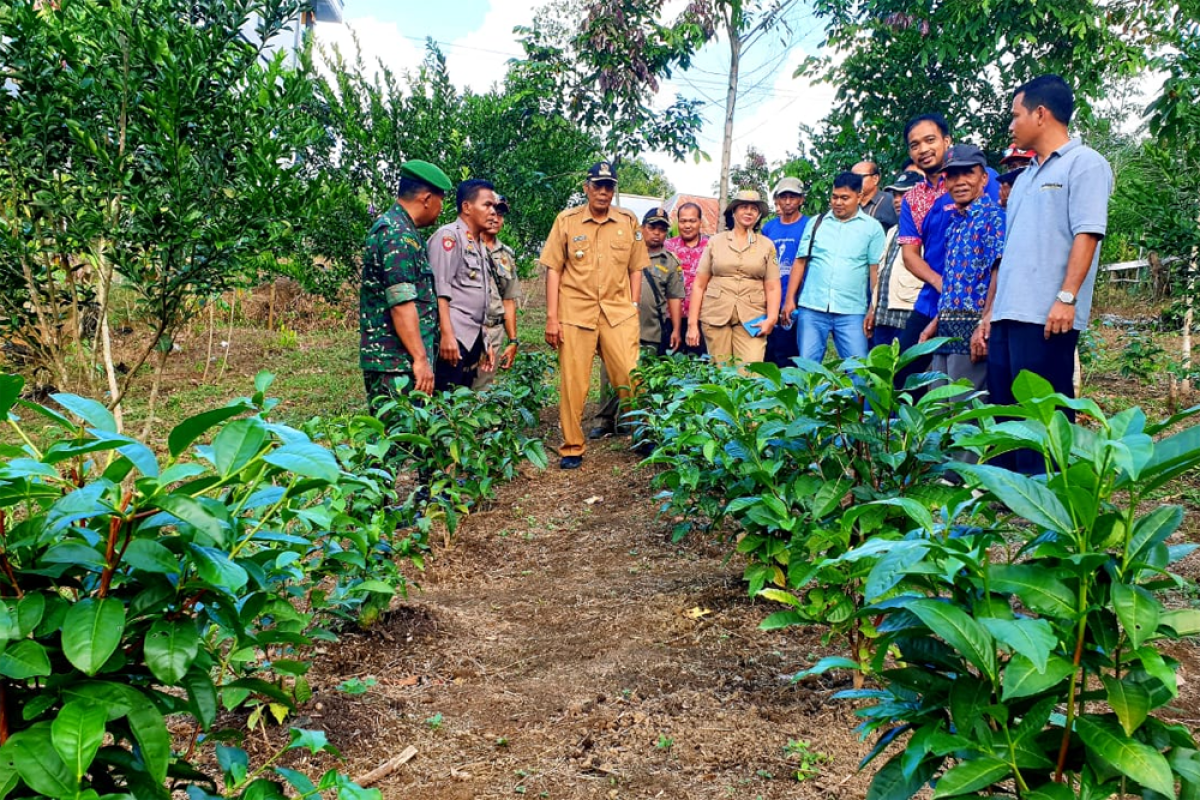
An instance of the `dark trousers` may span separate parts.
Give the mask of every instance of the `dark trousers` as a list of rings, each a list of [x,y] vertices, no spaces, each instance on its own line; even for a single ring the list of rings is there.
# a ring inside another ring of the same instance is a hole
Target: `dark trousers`
[[[395,382],[398,378],[407,377],[408,381],[404,389],[405,394],[413,392],[414,382],[412,374],[408,372],[386,372],[365,370],[363,374],[367,400],[372,412],[384,401],[398,398],[400,393],[396,387]]]
[[[898,327],[883,325],[876,325],[869,343],[872,348],[882,345],[889,345],[898,340],[902,340],[904,329]]]
[[[778,323],[767,337],[765,360],[780,367],[795,367],[794,359],[799,357],[799,353],[795,325],[786,329]]]
[[[1045,338],[1045,326],[1041,324],[1003,320],[992,323],[988,345],[988,380],[989,402],[1000,405],[1014,404],[1013,383],[1022,370],[1027,370],[1049,381],[1055,392],[1074,398],[1074,355],[1079,336],[1077,329]],[[1044,456],[1031,450],[1018,450],[994,459],[997,465],[1029,475],[1045,473]],[[1061,409],[1070,421],[1075,422],[1075,412],[1069,409]]]
[[[485,341],[481,331],[469,348],[459,342],[460,358],[457,364],[453,364],[438,357],[435,369],[435,391],[443,391],[460,386],[470,387],[475,381],[478,365],[484,352]]]
[[[899,337],[901,353],[919,343],[920,334],[931,322],[932,318],[913,310],[906,325]],[[908,377],[912,375],[927,372],[930,368],[933,355],[926,355],[918,359],[899,371],[896,375],[895,385],[897,389],[902,389]],[[919,391],[917,396],[924,393]]]

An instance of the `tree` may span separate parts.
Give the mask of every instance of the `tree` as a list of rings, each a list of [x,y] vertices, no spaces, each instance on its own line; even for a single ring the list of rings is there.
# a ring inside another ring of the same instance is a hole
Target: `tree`
[[[746,153],[745,162],[731,167],[727,176],[728,188],[725,194],[720,194],[721,188],[719,184],[714,187],[718,193],[722,210],[727,202],[735,192],[742,190],[757,190],[765,199],[770,197],[771,168],[765,156],[753,146],[748,146]]]
[[[782,31],[781,39],[784,53],[791,48],[792,27],[787,14],[801,4],[796,0],[716,0],[715,4],[722,31],[729,45],[730,55],[724,114],[720,177],[717,192],[720,212],[723,212],[732,188],[730,171],[735,111],[737,106],[742,60],[746,53],[773,33]]]
[[[675,194],[675,188],[662,169],[651,164],[640,158],[634,158],[622,164],[619,175],[621,192],[626,193],[665,199]]]
[[[970,139],[995,152],[1008,144],[1007,118],[1012,88],[1039,74],[1054,72],[1067,76],[1076,89],[1082,119],[1090,116],[1090,105],[1111,77],[1137,74],[1147,65],[1148,17],[1142,5],[1115,0],[1068,0],[1047,5],[1036,0],[1004,0],[985,9],[973,3],[898,4],[891,0],[819,0],[815,11],[826,23],[826,53],[808,61],[796,72],[838,86],[835,109],[823,122],[813,144],[823,163],[828,155],[844,162],[870,156],[890,171],[905,157],[902,130],[907,118],[930,111],[944,112],[956,137]]]
[[[303,181],[295,159],[298,148],[320,132],[310,117],[311,84],[306,75],[283,69],[283,57],[265,61],[266,45],[299,11],[301,0],[144,0],[134,5],[63,0],[53,4],[9,4],[0,10],[0,61],[14,91],[0,93],[0,172],[5,190],[0,203],[0,272],[7,288],[0,302],[6,325],[48,364],[61,387],[82,383],[91,390],[99,370],[106,378],[109,404],[117,411],[138,369],[158,351],[156,378],[150,393],[151,412],[171,334],[189,317],[196,301],[248,281],[254,268],[286,255],[305,230],[305,216],[322,209],[321,187]],[[118,281],[135,295],[139,311],[151,329],[122,381],[116,377],[109,340],[110,299]],[[241,31],[253,29],[260,44],[252,44]]]
[[[594,0],[585,4],[566,0],[545,5],[530,27],[517,28],[526,57],[512,66],[522,80],[550,90],[542,97],[544,112],[565,116],[599,139],[605,152],[618,162],[647,150],[663,150],[678,160],[697,149],[696,135],[702,122],[698,113],[699,102],[678,97],[664,109],[652,105],[662,79],[670,77],[676,69],[686,69],[694,53],[713,33],[712,9],[702,0],[692,0],[671,25],[660,22],[664,0]],[[583,24],[573,31],[561,22],[573,12],[583,11]]]

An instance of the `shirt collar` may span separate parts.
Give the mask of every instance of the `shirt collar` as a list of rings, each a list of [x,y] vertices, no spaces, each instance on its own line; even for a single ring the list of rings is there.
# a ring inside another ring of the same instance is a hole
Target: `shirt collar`
[[[1039,160],[1039,157],[1035,155],[1031,162],[1031,166],[1040,166],[1051,159],[1062,156],[1076,148],[1082,146],[1082,140],[1078,137],[1070,139],[1047,157],[1045,161]]]

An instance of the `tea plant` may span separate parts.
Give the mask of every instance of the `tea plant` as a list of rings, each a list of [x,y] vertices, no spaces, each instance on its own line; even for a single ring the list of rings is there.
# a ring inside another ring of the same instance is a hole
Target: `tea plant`
[[[404,581],[390,559],[396,534],[387,514],[360,513],[387,500],[386,481],[345,473],[332,454],[301,432],[269,418],[276,401],[265,398],[271,376],[259,374],[254,395],[191,417],[171,430],[161,456],[140,441],[117,433],[114,418],[100,403],[70,394],[52,397],[63,411],[19,399],[24,382],[17,376],[0,376],[0,416],[22,445],[0,444],[0,791],[20,796],[165,798],[186,787],[192,797],[216,797],[215,781],[196,767],[196,743],[237,734],[213,730],[221,708],[281,717],[308,694],[303,648],[315,638],[334,638],[329,623],[353,616],[366,596],[392,597]],[[226,787],[245,797],[281,797],[279,782],[242,769]],[[167,716],[188,718],[195,729],[186,752],[173,752]],[[350,796],[373,796],[334,776],[321,782]],[[274,773],[304,792],[308,779],[280,768]],[[314,742],[317,733],[297,732],[293,741]],[[231,748],[231,764],[246,758]],[[41,422],[40,435],[28,423]]]
[[[939,772],[934,798],[1010,794],[1034,800],[1106,797],[1114,793],[1193,798],[1200,789],[1200,750],[1189,727],[1154,716],[1179,694],[1175,661],[1162,651],[1164,642],[1200,633],[1200,611],[1165,608],[1160,595],[1185,583],[1167,568],[1197,546],[1166,543],[1184,519],[1182,507],[1149,503],[1152,492],[1200,463],[1200,427],[1154,439],[1188,414],[1151,426],[1136,407],[1107,418],[1093,402],[1057,396],[1044,380],[1023,372],[1014,388],[1019,406],[979,409],[981,430],[957,440],[986,459],[1020,446],[1043,454],[1047,475],[1031,478],[987,464],[954,466],[981,496],[977,502],[964,492],[933,526],[881,547],[865,544],[859,553],[884,554],[866,580],[867,614],[879,616],[880,645],[874,663],[883,688],[843,692],[841,696],[870,702],[858,710],[864,734],[880,734],[864,765],[890,749],[896,751],[874,777],[869,797],[895,799],[913,796]],[[1088,413],[1094,428],[1071,423],[1063,409]],[[853,665],[847,660],[827,659],[809,672]],[[973,518],[980,527],[954,526],[955,518]]]

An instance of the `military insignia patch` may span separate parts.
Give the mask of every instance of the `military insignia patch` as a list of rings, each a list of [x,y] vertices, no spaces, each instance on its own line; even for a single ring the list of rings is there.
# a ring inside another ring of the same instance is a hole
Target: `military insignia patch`
[[[454,237],[449,235],[444,235],[442,245],[444,250],[448,252],[454,249],[456,243]]]
[[[637,241],[641,241],[643,237],[640,231],[636,231],[634,235],[635,240]]]

